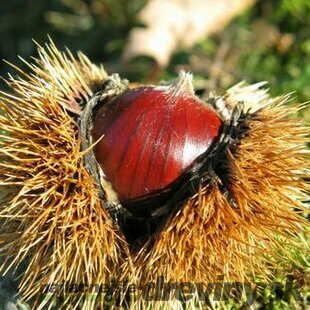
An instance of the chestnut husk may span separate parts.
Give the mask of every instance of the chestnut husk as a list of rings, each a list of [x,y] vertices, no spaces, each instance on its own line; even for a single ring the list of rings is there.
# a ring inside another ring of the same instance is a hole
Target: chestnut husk
[[[9,77],[7,82],[15,94],[1,93],[0,106],[4,113],[0,118],[0,125],[5,134],[0,137],[0,184],[6,194],[1,199],[1,240],[5,257],[2,270],[11,269],[27,261],[27,266],[21,279],[20,289],[24,298],[34,298],[41,307],[53,305],[53,298],[59,297],[52,294],[42,301],[41,283],[51,286],[56,283],[65,283],[64,292],[68,286],[80,281],[89,287],[93,284],[104,285],[114,282],[130,281],[142,288],[160,278],[169,283],[199,282],[205,285],[218,280],[217,275],[224,274],[224,281],[250,281],[258,277],[270,282],[272,277],[269,271],[287,272],[293,259],[287,251],[306,253],[307,244],[298,245],[300,234],[307,233],[307,223],[301,212],[309,212],[305,205],[309,188],[309,152],[306,147],[309,129],[298,120],[287,117],[298,111],[302,106],[287,105],[288,95],[271,99],[265,90],[261,90],[262,83],[249,86],[237,85],[221,96],[211,95],[207,101],[220,115],[223,121],[221,132],[207,154],[203,154],[171,189],[171,195],[150,213],[140,215],[143,203],[135,215],[121,204],[97,164],[93,151],[97,141],[91,141],[92,114],[97,103],[111,101],[128,88],[126,81],[120,81],[117,75],[109,76],[102,67],[95,66],[80,52],[76,58],[69,52],[63,53],[51,42],[44,47],[39,46],[39,58],[28,64],[31,74],[22,73],[22,77]],[[120,297],[122,306],[141,307],[168,307],[180,305],[178,300],[151,302],[146,305],[140,294],[132,303],[125,288]],[[61,307],[71,306],[95,308],[96,303],[87,304],[88,293],[67,295],[59,303]],[[102,307],[106,306],[103,296],[91,295]],[[154,200],[164,196],[161,192],[154,194]],[[194,300],[189,302],[189,306],[195,306]]]

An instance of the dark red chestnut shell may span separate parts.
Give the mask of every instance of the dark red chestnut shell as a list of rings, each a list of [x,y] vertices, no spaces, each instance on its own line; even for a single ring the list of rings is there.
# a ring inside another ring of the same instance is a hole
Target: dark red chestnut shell
[[[137,199],[148,195],[165,188],[179,177],[187,169],[193,164],[196,158],[207,150],[219,134],[222,124],[220,117],[212,108],[197,98],[193,92],[185,88],[181,85],[155,87],[145,86],[126,91],[111,102],[102,106],[94,113],[92,134],[94,141],[102,137],[95,148],[95,156],[107,179],[112,185],[121,203]]]

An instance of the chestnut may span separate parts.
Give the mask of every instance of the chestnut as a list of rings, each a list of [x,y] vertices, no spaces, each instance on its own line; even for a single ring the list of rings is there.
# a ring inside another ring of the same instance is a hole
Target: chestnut
[[[177,83],[166,86],[143,86],[127,90],[106,104],[101,105],[94,113],[92,134],[94,142],[99,140],[95,147],[95,156],[107,179],[111,184],[121,204],[125,206],[136,200],[146,199],[156,192],[169,188],[195,161],[199,156],[208,150],[221,131],[222,121],[218,113],[209,105],[200,100],[194,93],[190,74],[181,74],[180,79]]]

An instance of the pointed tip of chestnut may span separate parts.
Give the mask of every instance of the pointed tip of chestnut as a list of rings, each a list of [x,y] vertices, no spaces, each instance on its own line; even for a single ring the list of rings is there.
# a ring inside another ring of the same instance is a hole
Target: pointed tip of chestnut
[[[190,73],[186,72],[183,70],[182,69],[179,73],[179,77],[175,83],[173,83],[171,87],[173,91],[176,95],[185,95],[194,97],[196,96],[195,93],[193,83],[193,75]]]
[[[202,153],[206,152],[219,133],[222,125],[221,118],[213,109],[195,96],[193,87],[191,74],[182,72],[177,83],[170,86],[144,86],[129,90],[120,95],[107,104],[99,108],[94,114],[92,135],[95,141],[104,135],[95,148],[95,156],[107,179],[111,183],[121,202],[128,201],[143,197],[165,188],[174,182],[185,170],[189,168]]]

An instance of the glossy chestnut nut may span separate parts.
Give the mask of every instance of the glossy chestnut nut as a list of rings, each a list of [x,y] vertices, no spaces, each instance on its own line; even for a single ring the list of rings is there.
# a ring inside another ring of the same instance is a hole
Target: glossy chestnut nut
[[[190,75],[183,75],[177,85],[167,86],[144,86],[129,90],[118,96],[111,102],[100,107],[95,113],[93,120],[93,128],[92,133],[94,141],[102,137],[95,148],[95,156],[107,179],[112,185],[121,203],[125,203],[142,197],[146,197],[154,192],[165,188],[171,184],[188,168],[192,165],[197,157],[206,151],[219,134],[222,123],[221,119],[215,110],[195,96],[192,86]]]

